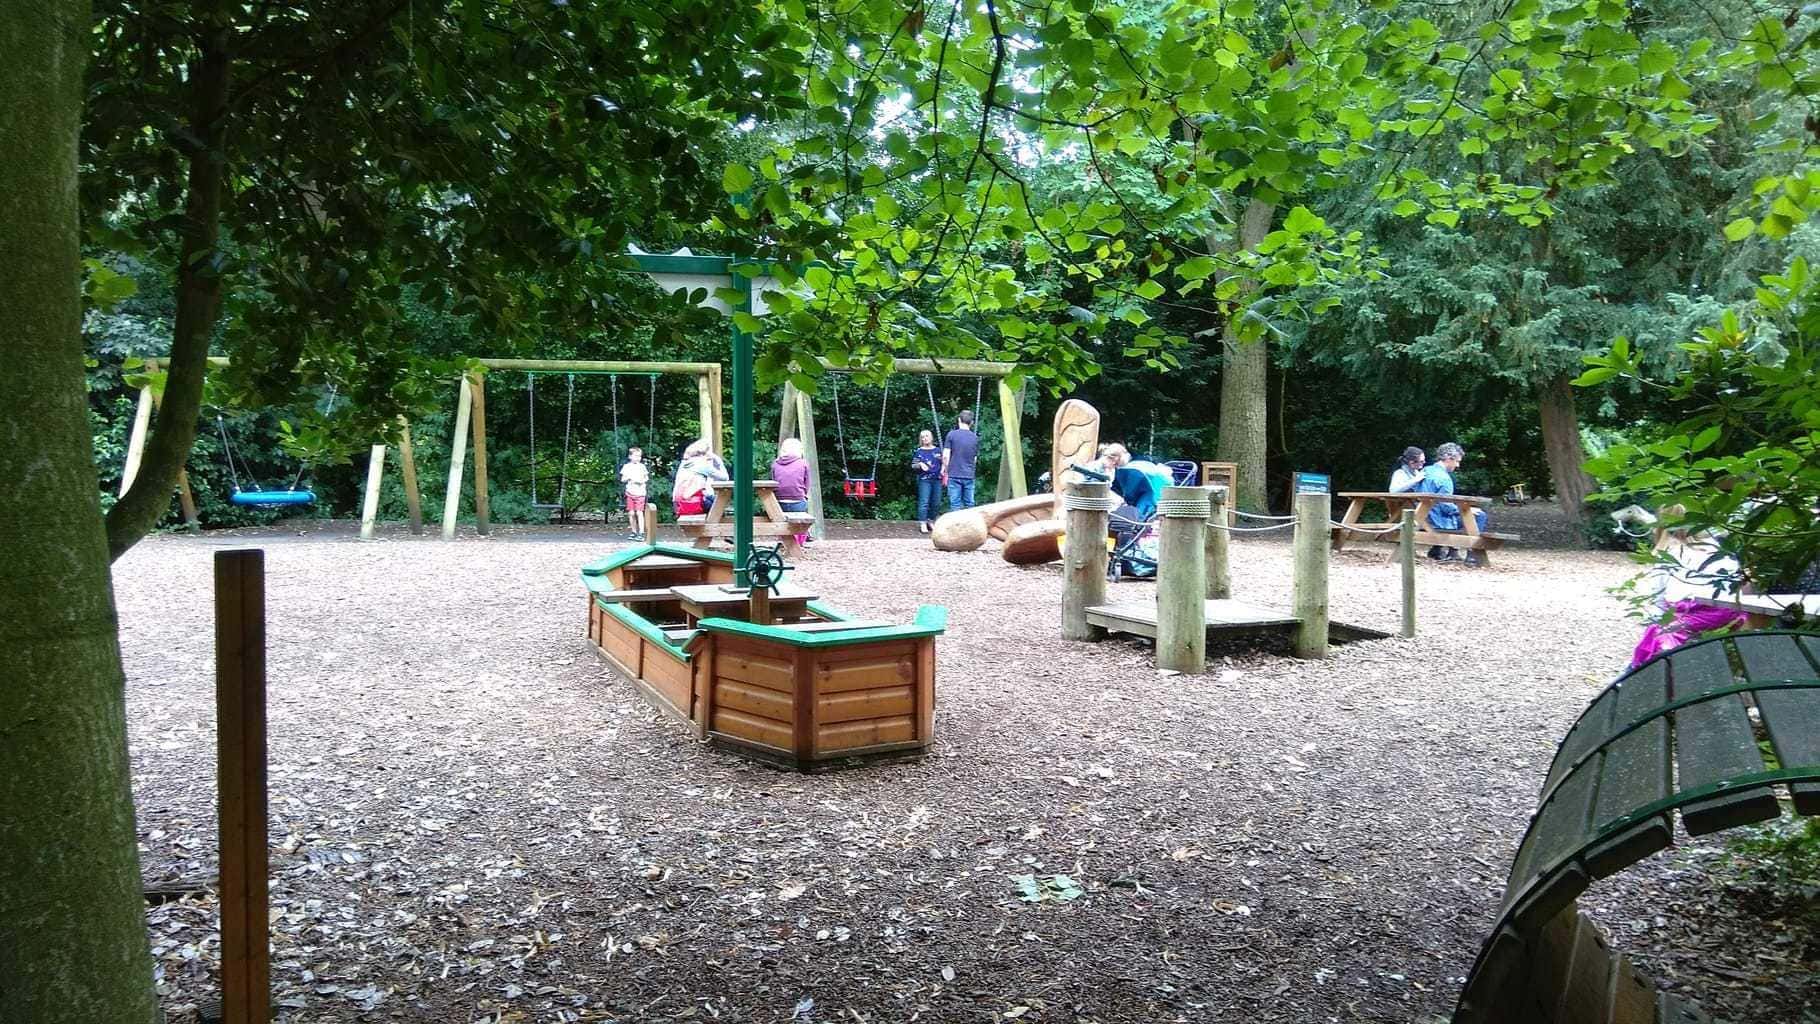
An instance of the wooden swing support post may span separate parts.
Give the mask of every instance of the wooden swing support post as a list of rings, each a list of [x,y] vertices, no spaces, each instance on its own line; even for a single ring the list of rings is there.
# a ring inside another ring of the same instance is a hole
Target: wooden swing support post
[[[441,522],[441,536],[446,540],[456,536],[468,444],[473,446],[473,495],[476,532],[483,536],[490,534],[490,519],[485,406],[485,381],[489,371],[511,371],[533,373],[631,374],[680,374],[695,377],[700,436],[709,440],[716,452],[724,454],[724,409],[722,399],[722,368],[719,363],[585,360],[475,359],[478,368],[463,374],[459,384],[457,413]],[[363,538],[368,533],[363,521]]]

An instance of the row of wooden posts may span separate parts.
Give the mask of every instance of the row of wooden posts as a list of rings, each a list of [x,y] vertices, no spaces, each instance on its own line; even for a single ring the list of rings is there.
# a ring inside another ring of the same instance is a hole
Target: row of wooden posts
[[[1203,673],[1206,662],[1207,601],[1232,599],[1229,520],[1224,487],[1166,487],[1158,504],[1160,521],[1156,597],[1157,614],[1156,667],[1186,673]],[[1099,640],[1105,630],[1089,622],[1087,609],[1107,604],[1109,484],[1080,482],[1069,486],[1064,554],[1063,637],[1074,640]],[[1325,658],[1329,644],[1329,578],[1332,524],[1329,494],[1297,494],[1294,505],[1292,614],[1295,618],[1294,653],[1301,658]],[[1415,523],[1413,510],[1405,510],[1398,528],[1401,577],[1401,636],[1415,636]]]

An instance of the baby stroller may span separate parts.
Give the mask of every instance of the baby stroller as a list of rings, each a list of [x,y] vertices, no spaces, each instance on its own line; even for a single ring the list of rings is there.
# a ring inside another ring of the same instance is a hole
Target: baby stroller
[[[1155,516],[1145,519],[1128,503],[1109,513],[1108,528],[1110,553],[1107,570],[1107,580],[1115,582],[1123,578],[1153,579],[1157,571],[1157,555],[1160,537]],[[1111,480],[1106,474],[1085,466],[1071,465],[1070,469],[1087,479],[1102,482]]]
[[[1112,546],[1107,569],[1108,581],[1116,582],[1125,577],[1137,579],[1155,579],[1157,572],[1160,535],[1156,517],[1147,520],[1132,514],[1135,510],[1128,505],[1109,514],[1109,524]]]

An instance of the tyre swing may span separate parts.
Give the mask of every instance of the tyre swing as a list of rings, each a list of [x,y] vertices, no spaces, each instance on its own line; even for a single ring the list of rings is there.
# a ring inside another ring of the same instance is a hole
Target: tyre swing
[[[309,463],[300,460],[297,472],[288,490],[268,490],[253,476],[250,464],[243,459],[237,459],[221,413],[218,411],[215,416],[225,459],[229,468],[233,491],[229,498],[230,503],[236,506],[266,508],[310,506],[316,501],[314,492],[301,486],[302,477],[309,468]],[[335,386],[331,385],[328,392],[328,403],[324,415],[332,415],[337,395]],[[241,484],[241,470],[252,485],[252,490],[244,489]]]
[[[829,376],[837,425],[837,438],[840,449],[843,473],[843,493],[847,498],[860,500],[877,498],[877,473],[889,401],[889,377],[883,385],[878,428],[870,473],[862,478],[851,475],[842,419],[837,377]]]

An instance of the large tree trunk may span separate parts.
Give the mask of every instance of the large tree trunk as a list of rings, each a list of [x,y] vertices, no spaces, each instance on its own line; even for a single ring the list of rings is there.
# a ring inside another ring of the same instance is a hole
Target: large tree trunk
[[[1561,373],[1541,385],[1537,392],[1543,441],[1555,493],[1561,509],[1576,521],[1582,519],[1584,501],[1595,485],[1582,468],[1585,459],[1570,373]]]
[[[81,337],[76,152],[90,20],[87,0],[38,0],[0,5],[0,267],[0,316],[7,332],[9,363],[0,378],[0,534],[7,542],[0,566],[0,838],[0,1019],[23,1022],[151,1022],[156,1013],[142,899],[125,730],[123,680],[87,410]]]
[[[1266,338],[1240,339],[1237,317],[1229,317],[1222,330],[1223,358],[1221,384],[1218,458],[1238,465],[1238,492],[1235,499],[1239,508],[1259,512],[1266,506],[1265,485],[1268,419],[1267,380],[1269,356]],[[1254,198],[1248,201],[1238,225],[1238,247],[1246,252],[1253,251],[1268,233],[1275,206]],[[1253,286],[1248,282],[1242,290],[1240,302]]]
[[[159,417],[149,437],[141,466],[130,488],[107,514],[106,527],[111,558],[117,558],[153,529],[169,507],[171,494],[195,441],[208,348],[218,316],[222,289],[218,248],[225,173],[223,158],[230,81],[228,20],[221,2],[201,5],[197,18],[205,25],[200,56],[189,70],[194,103],[186,146],[189,165],[185,214],[182,223],[172,347]]]

